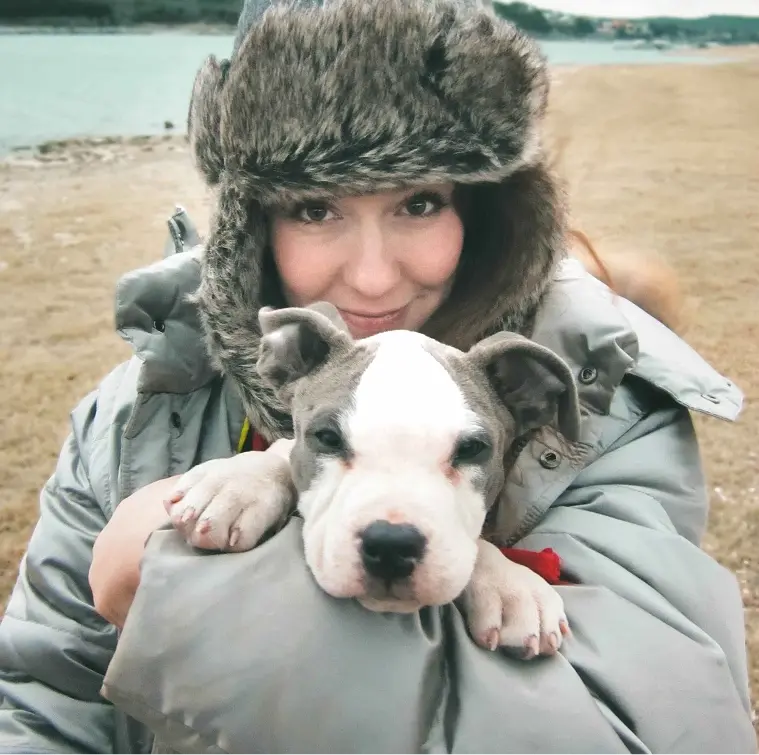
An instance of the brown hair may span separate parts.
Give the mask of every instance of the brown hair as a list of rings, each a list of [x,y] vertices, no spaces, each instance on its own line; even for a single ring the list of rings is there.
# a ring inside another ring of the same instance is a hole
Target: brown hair
[[[673,267],[664,260],[650,252],[633,251],[615,252],[605,251],[602,255],[584,231],[573,227],[568,232],[568,253],[581,261],[590,274],[602,281],[618,295],[631,301],[674,331],[682,335],[687,328],[686,305],[677,274]]]
[[[552,177],[542,165],[519,172],[503,182],[455,187],[454,202],[464,224],[464,242],[460,260],[450,294],[421,330],[436,339],[465,350],[488,334],[500,329],[524,330],[541,299],[556,260],[564,256],[564,212],[563,201]]]
[[[509,323],[507,306],[518,296],[525,298],[524,306],[536,308],[546,280],[535,280],[526,288],[523,278],[529,275],[530,260],[524,252],[547,238],[535,238],[532,227],[537,224],[530,189],[534,187],[534,177],[522,184],[518,176],[502,183],[457,187],[454,197],[465,228],[464,246],[451,294],[422,329],[426,334],[462,349],[466,349],[496,329],[518,329],[529,322]],[[544,277],[550,274],[549,264],[569,255],[579,259],[589,273],[602,282],[618,295],[631,301],[674,331],[681,333],[685,330],[684,300],[675,270],[661,258],[641,252],[601,253],[584,230],[563,225],[564,206],[560,193],[554,189],[553,214],[553,254],[545,255],[544,249],[534,251],[539,257],[543,251],[545,261],[537,274]]]

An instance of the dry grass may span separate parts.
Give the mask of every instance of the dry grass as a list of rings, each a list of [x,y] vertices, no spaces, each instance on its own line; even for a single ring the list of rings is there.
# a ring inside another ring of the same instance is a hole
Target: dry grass
[[[697,418],[713,496],[711,523],[705,546],[740,578],[744,593],[754,695],[759,694],[759,516],[758,500],[759,400],[759,321],[756,254],[759,231],[756,124],[759,117],[759,60],[732,65],[578,69],[561,71],[549,121],[554,132],[568,136],[562,161],[573,199],[573,216],[602,250],[651,250],[665,256],[676,268],[693,307],[688,340],[746,391],[747,407],[738,425]],[[8,593],[37,512],[37,490],[51,471],[66,427],[67,412],[128,350],[112,329],[112,292],[119,274],[159,258],[165,237],[165,219],[176,201],[183,203],[203,228],[206,221],[207,200],[181,145],[165,144],[150,148],[131,147],[112,163],[36,167],[0,167],[0,300],[4,305],[0,328],[0,359],[3,365],[0,395],[0,486],[4,492],[0,522],[0,594]]]

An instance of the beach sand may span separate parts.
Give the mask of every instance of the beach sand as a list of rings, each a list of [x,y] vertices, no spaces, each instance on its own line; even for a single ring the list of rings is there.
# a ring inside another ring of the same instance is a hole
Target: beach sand
[[[759,59],[749,54],[743,62],[726,65],[682,65],[559,69],[549,117],[551,141],[562,147],[560,166],[567,180],[574,222],[592,237],[602,253],[639,250],[661,254],[675,266],[688,297],[690,321],[686,339],[746,391],[746,409],[737,425],[697,416],[712,499],[710,525],[704,546],[738,576],[743,590],[754,697],[759,693],[759,382],[759,291],[757,258],[759,237],[757,135],[759,116]],[[166,235],[165,221],[177,202],[186,207],[203,231],[207,226],[208,196],[195,174],[182,137],[122,143],[74,146],[33,157],[18,154],[0,166],[0,301],[4,302],[0,331],[0,487],[4,493],[0,521],[0,593],[7,595],[37,513],[38,491],[54,467],[71,407],[130,351],[113,330],[113,289],[121,273],[160,259]]]

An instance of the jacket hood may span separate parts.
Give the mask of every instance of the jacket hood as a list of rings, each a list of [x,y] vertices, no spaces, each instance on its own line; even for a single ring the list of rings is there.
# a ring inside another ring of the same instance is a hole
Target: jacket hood
[[[515,283],[491,309],[492,320],[483,324],[483,331],[505,324],[518,330],[543,293],[563,246],[563,211],[555,183],[544,163],[539,133],[548,91],[547,67],[536,43],[477,2],[446,0],[326,0],[319,5],[291,0],[270,4],[249,0],[242,14],[235,47],[229,60],[208,59],[196,77],[187,127],[195,161],[208,184],[216,188],[216,204],[203,260],[203,273],[197,301],[213,364],[238,384],[250,416],[264,434],[275,437],[291,430],[287,412],[260,382],[255,368],[260,335],[256,312],[265,301],[269,209],[311,197],[369,193],[412,185],[438,182],[512,184],[516,252],[507,258]]]

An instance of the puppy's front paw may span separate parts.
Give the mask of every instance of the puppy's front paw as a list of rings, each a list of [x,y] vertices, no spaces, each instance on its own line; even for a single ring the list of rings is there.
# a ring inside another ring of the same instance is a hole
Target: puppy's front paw
[[[556,653],[569,629],[561,596],[541,577],[526,567],[508,560],[494,545],[480,539],[478,543],[478,554],[472,578],[463,595],[463,600],[470,632],[477,643],[486,649],[495,650],[498,646],[519,649],[527,661],[540,654],[551,655]]]
[[[280,455],[266,452],[245,452],[230,458],[208,461],[193,468],[180,478],[171,496],[164,502],[172,522],[191,545],[203,549],[229,551],[251,550],[269,529],[283,520],[292,509],[296,498],[288,461]]]

